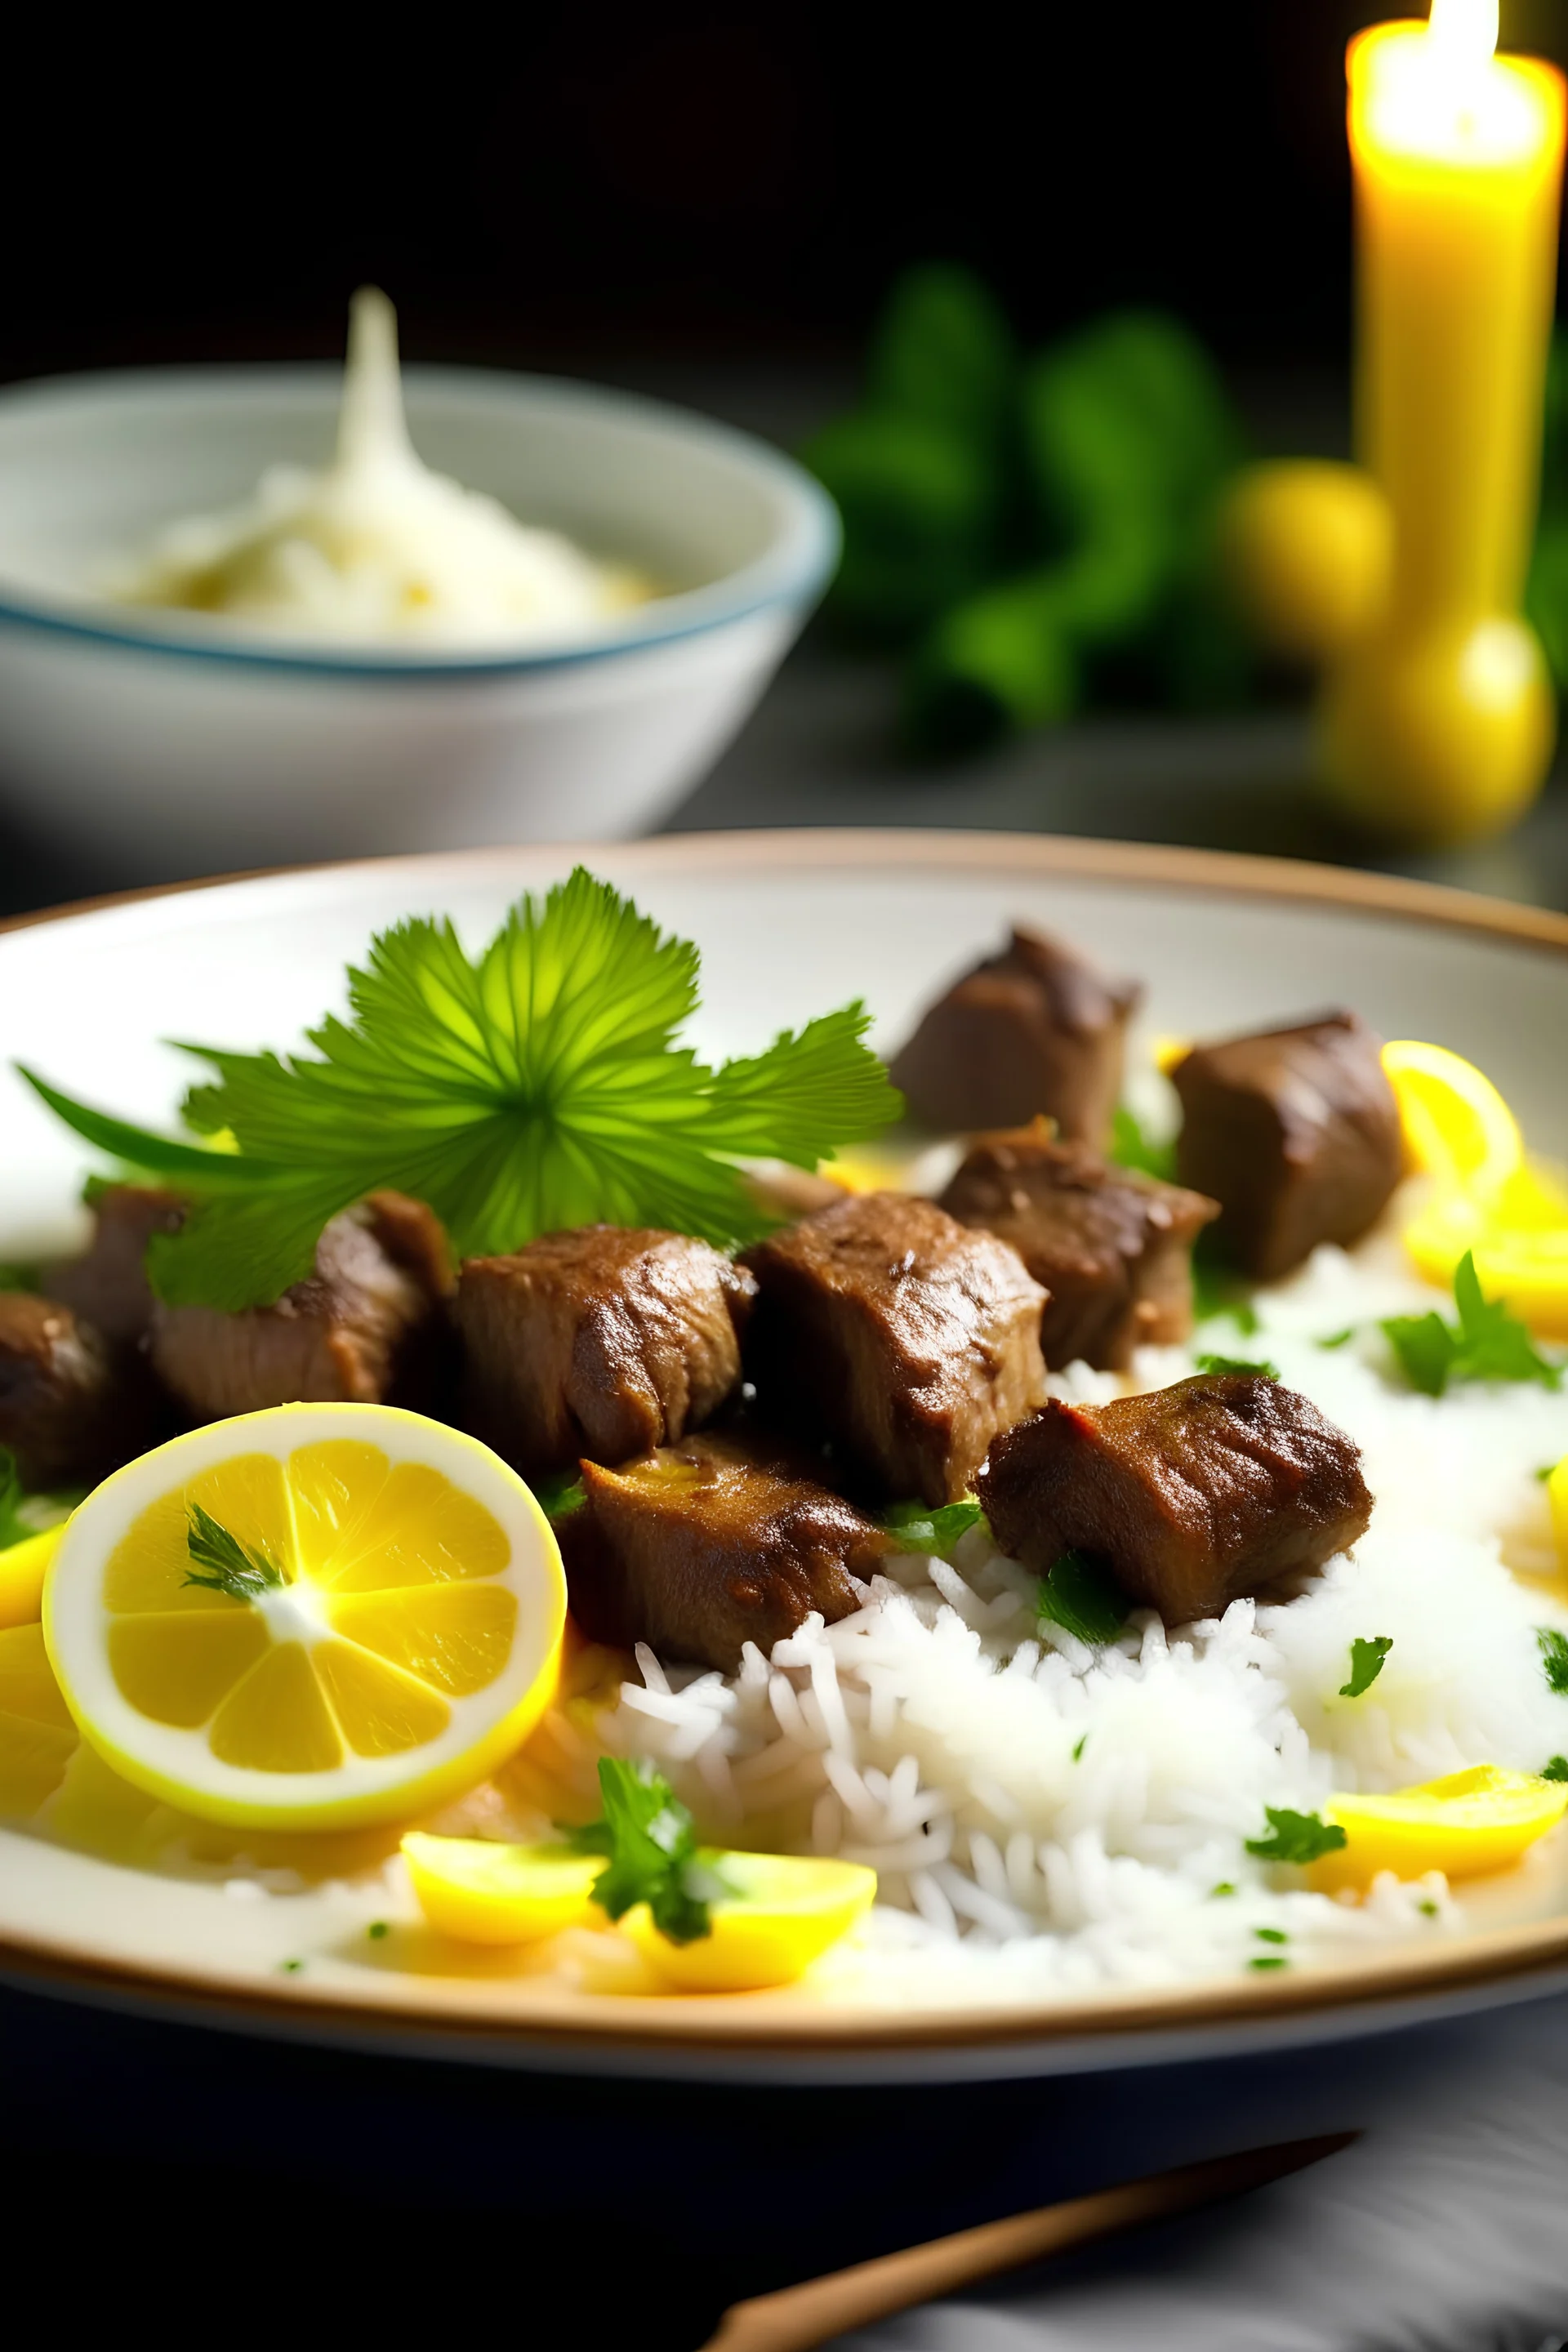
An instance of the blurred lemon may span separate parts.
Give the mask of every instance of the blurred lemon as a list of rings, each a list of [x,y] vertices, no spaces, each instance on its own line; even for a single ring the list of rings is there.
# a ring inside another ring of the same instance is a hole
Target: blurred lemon
[[[535,1941],[595,1917],[590,1889],[605,1866],[603,1856],[578,1854],[563,1844],[521,1845],[411,1832],[403,1839],[402,1847],[416,1897],[430,1925],[457,1939],[488,1945],[517,1945]]]
[[[1478,839],[1507,829],[1536,798],[1550,765],[1556,732],[1556,697],[1539,642],[1523,620],[1503,615],[1423,635],[1373,636],[1352,650],[1327,679],[1317,713],[1320,780],[1330,803],[1352,824],[1384,837],[1423,846],[1444,846]]]
[[[1523,1163],[1523,1144],[1517,1120],[1493,1084],[1476,1066],[1444,1048],[1418,1041],[1398,1039],[1383,1046],[1383,1066],[1397,1101],[1407,1154],[1414,1167],[1443,1182],[1483,1198],[1491,1196]]]
[[[1320,665],[1338,656],[1376,627],[1387,603],[1393,570],[1394,526],[1386,498],[1370,476],[1356,467],[1325,461],[1299,460],[1256,465],[1239,473],[1227,493],[1218,516],[1216,554],[1228,592],[1249,629],[1262,646],[1283,656]]]
[[[1418,1271],[1434,1285],[1447,1286],[1466,1251],[1471,1252],[1485,1296],[1501,1300],[1540,1337],[1568,1340],[1568,1181],[1547,1164],[1526,1161],[1489,1193],[1443,1189],[1405,1224],[1403,1237]]]
[[[25,1819],[35,1813],[58,1790],[79,1744],[78,1731],[51,1671],[40,1625],[26,1623],[0,1632],[0,1816]]]
[[[1493,1874],[1514,1866],[1529,1847],[1555,1827],[1568,1809],[1568,1786],[1486,1764],[1387,1796],[1334,1796],[1322,1807],[1323,1818],[1346,1831],[1346,1846],[1312,1864],[1313,1882],[1324,1890],[1367,1885],[1383,1870],[1410,1881],[1437,1871],[1453,1879]]]
[[[132,1785],[203,1819],[258,1828],[320,1831],[406,1818],[479,1782],[519,1746],[554,1692],[564,1616],[564,1580],[552,1532],[524,1482],[478,1441],[419,1415],[372,1404],[283,1406],[193,1431],[129,1465],[95,1490],[68,1522],[44,1585],[44,1636],[60,1687],[84,1738]]]
[[[41,1615],[42,1593],[46,1572],[58,1547],[65,1529],[63,1522],[0,1549],[0,1629],[37,1622]]]

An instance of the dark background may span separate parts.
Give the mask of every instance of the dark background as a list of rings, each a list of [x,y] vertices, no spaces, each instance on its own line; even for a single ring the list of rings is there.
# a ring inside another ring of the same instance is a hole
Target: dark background
[[[889,277],[910,258],[958,257],[991,276],[1030,335],[1127,298],[1172,303],[1245,369],[1342,362],[1347,340],[1349,213],[1342,58],[1348,32],[1391,11],[1333,0],[1209,0],[1209,5],[1097,0],[1025,12],[989,0],[930,14],[817,5],[734,9],[670,4],[426,15],[322,22],[304,16],[186,20],[176,33],[141,12],[91,24],[61,10],[12,68],[0,183],[8,229],[0,305],[0,377],[141,361],[328,355],[341,348],[346,295],[363,278],[382,282],[400,307],[408,356],[637,373],[650,357],[837,360],[852,352]],[[1568,0],[1502,0],[1503,44],[1568,58]]]

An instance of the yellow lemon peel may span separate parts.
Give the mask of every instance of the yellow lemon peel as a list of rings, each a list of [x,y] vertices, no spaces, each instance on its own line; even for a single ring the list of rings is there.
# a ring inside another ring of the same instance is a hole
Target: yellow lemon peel
[[[1568,1810],[1568,1785],[1484,1764],[1391,1794],[1334,1796],[1321,1808],[1324,1820],[1345,1830],[1347,1843],[1311,1865],[1312,1883],[1324,1891],[1365,1886],[1385,1870],[1408,1882],[1437,1871],[1452,1880],[1490,1874],[1513,1867],[1530,1847],[1557,1825]]]

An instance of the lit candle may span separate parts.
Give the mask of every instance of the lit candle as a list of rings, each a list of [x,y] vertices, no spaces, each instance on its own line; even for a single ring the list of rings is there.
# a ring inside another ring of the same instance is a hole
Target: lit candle
[[[1430,21],[1381,25],[1355,38],[1348,52],[1350,134],[1356,198],[1358,268],[1357,434],[1360,457],[1385,490],[1394,519],[1394,563],[1389,604],[1381,627],[1328,683],[1322,710],[1321,758],[1328,788],[1352,816],[1417,841],[1454,840],[1500,828],[1532,800],[1551,762],[1556,707],[1539,645],[1519,614],[1536,511],[1545,366],[1553,306],[1564,137],[1564,84],[1556,70],[1535,60],[1497,56],[1498,0],[1432,0]]]

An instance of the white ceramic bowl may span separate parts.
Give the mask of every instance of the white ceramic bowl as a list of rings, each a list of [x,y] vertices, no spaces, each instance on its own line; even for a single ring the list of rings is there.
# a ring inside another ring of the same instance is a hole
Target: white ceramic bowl
[[[710,766],[754,704],[831,572],[838,541],[833,506],[802,468],[750,437],[664,405],[557,381],[457,370],[408,370],[405,383],[413,439],[428,464],[602,554],[631,561],[673,590],[579,641],[509,656],[332,648],[258,639],[202,614],[142,613],[94,597],[105,567],[168,520],[242,499],[269,464],[324,462],[331,447],[342,375],[332,368],[118,373],[24,385],[0,394],[0,795],[27,824],[98,848],[129,877],[156,879],[326,856],[630,834],[658,820]]]

